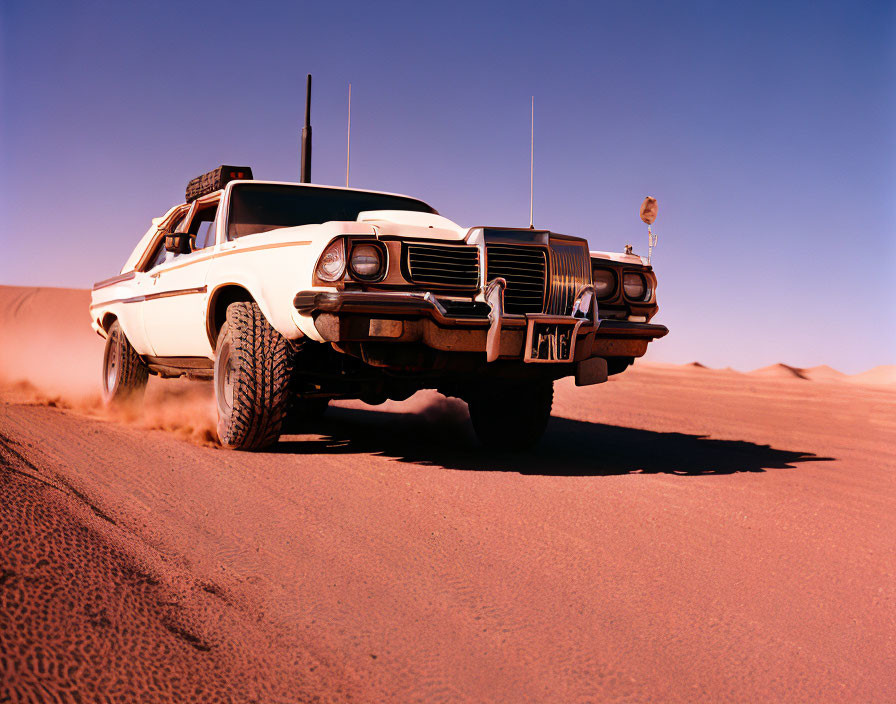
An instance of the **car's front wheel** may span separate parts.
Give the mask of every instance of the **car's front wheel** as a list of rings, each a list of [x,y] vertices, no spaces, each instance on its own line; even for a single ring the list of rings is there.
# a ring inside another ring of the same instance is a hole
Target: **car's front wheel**
[[[218,420],[217,433],[222,446],[229,449],[256,450],[270,446],[278,440],[287,408],[292,361],[288,343],[267,321],[257,304],[253,302],[230,303],[216,346],[214,372]]]
[[[143,361],[128,341],[117,320],[109,328],[104,351],[102,383],[103,399],[106,404],[113,406],[141,400],[148,380],[149,370]]]
[[[470,417],[477,436],[482,444],[493,449],[516,450],[530,449],[535,446],[542,437],[550,417],[553,400],[553,381],[538,380],[527,382],[493,381],[480,384],[465,397],[468,404]]]

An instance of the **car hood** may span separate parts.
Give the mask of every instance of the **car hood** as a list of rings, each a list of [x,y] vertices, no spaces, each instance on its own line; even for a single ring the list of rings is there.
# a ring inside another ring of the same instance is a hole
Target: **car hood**
[[[382,235],[422,239],[455,240],[464,240],[468,232],[468,228],[463,227],[446,218],[435,214],[422,212],[398,210],[378,210],[360,212],[356,220],[374,226],[378,235]]]

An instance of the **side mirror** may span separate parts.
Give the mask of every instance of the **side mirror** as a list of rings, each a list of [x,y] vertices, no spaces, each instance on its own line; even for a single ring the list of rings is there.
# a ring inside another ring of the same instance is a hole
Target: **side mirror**
[[[641,205],[640,212],[640,217],[643,222],[649,225],[653,224],[657,218],[658,210],[657,199],[647,195]]]
[[[165,236],[165,249],[175,254],[183,254],[190,253],[193,248],[192,246],[195,235],[184,232],[175,232]]]

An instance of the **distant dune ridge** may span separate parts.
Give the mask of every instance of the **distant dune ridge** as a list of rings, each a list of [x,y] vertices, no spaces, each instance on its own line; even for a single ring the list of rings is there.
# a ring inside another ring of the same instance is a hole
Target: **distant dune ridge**
[[[896,385],[896,365],[882,365],[852,376],[849,380],[859,383]]]
[[[752,375],[776,378],[786,378],[816,381],[842,381],[865,384],[882,385],[896,385],[896,365],[882,365],[855,375],[848,375],[827,365],[821,365],[809,368],[799,368],[780,363],[764,367],[748,373]]]
[[[842,380],[847,379],[848,375],[827,365],[819,365],[814,367],[804,369],[800,370],[805,377],[814,380]]]
[[[803,374],[803,370],[780,363],[778,363],[752,371],[750,374],[758,376],[763,376],[777,378],[791,378],[806,379],[807,377]]]

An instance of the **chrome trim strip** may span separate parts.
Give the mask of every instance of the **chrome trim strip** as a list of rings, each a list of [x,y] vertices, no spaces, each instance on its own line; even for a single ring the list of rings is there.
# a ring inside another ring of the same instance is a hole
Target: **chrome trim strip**
[[[118,303],[127,304],[154,300],[162,298],[205,293],[207,290],[207,286],[165,291],[127,298],[115,299],[90,305],[89,310]]]
[[[131,271],[94,283],[92,289],[95,291],[104,288],[126,281],[133,279],[136,275],[135,271]]]

